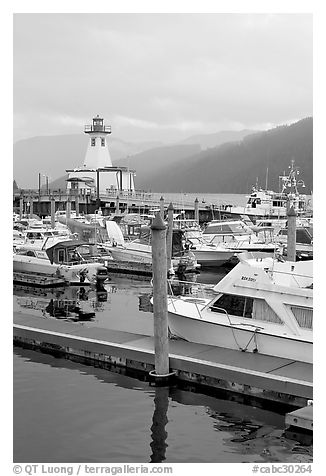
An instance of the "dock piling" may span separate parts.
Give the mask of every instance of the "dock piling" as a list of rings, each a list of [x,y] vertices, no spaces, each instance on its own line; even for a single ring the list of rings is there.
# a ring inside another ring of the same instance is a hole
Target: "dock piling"
[[[30,218],[32,218],[33,212],[33,201],[32,197],[29,197],[29,203],[30,207],[29,208],[29,212]]]
[[[163,220],[164,220],[164,198],[165,197],[161,196],[160,201],[160,214]]]
[[[150,377],[154,379],[155,383],[163,385],[168,383],[174,373],[169,373],[169,354],[168,331],[167,293],[167,265],[166,242],[166,226],[163,221],[159,211],[155,217],[151,226],[152,234],[152,262],[153,284],[154,343],[155,355],[155,370],[150,373]]]
[[[66,204],[66,218],[69,219],[70,219],[71,215],[71,201],[70,196],[68,196]]]
[[[54,230],[55,226],[55,200],[53,196],[51,198],[51,226]]]
[[[21,220],[23,216],[24,206],[24,200],[22,196],[20,197],[19,208],[19,212],[20,218]]]
[[[199,202],[197,196],[194,203],[194,212],[195,216],[195,220],[199,225]]]
[[[115,213],[118,214],[120,213],[120,203],[119,205],[120,200],[119,196],[117,193],[116,200],[116,206]]]
[[[167,251],[167,268],[168,272],[171,268],[172,252],[172,248],[173,228],[173,212],[174,210],[172,202],[169,204],[168,211],[168,224],[166,241]]]
[[[79,215],[79,191],[78,189],[75,197],[75,207],[76,217],[80,216]]]

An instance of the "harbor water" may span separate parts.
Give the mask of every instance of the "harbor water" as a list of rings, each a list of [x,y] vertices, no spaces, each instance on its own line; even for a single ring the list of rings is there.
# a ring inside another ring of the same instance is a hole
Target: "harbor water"
[[[13,456],[14,462],[57,463],[86,462],[101,463],[125,462],[206,463],[275,462],[312,463],[312,442],[310,435],[300,435],[284,430],[284,414],[269,407],[246,404],[235,395],[211,396],[180,388],[156,388],[121,369],[116,373],[14,346],[14,435]],[[101,292],[85,287],[45,290],[14,285],[14,311],[31,314],[42,319],[62,319],[74,326],[94,326],[146,335],[153,335],[152,307],[150,301],[152,288],[149,281],[112,276],[110,281]],[[228,271],[221,268],[217,273],[203,272],[197,276],[198,281],[214,284]]]

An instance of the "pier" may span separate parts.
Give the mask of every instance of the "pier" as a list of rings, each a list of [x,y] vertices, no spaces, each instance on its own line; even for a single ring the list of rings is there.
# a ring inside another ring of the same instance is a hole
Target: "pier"
[[[98,195],[95,192],[85,193],[81,190],[48,190],[50,191],[43,190],[39,191],[35,190],[22,190],[13,194],[13,206],[16,211],[27,214],[33,213],[42,217],[51,215],[51,211],[66,211],[67,202],[69,203],[72,211],[77,211],[81,214],[91,214],[100,208],[104,216],[119,213],[131,213],[150,214],[153,210],[163,206],[167,212],[170,201],[175,213],[179,213],[184,212],[185,218],[192,219],[197,219],[201,224],[210,220],[214,217],[217,219],[227,218],[227,211],[230,210],[230,205],[216,205],[196,202],[192,200],[188,199],[160,202],[160,198],[163,194],[140,191],[120,191],[120,192],[109,190]]]

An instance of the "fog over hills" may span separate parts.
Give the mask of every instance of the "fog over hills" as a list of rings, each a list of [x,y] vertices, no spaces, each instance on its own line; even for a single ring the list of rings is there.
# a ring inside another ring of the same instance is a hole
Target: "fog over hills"
[[[23,188],[38,188],[38,173],[49,176],[51,183],[64,176],[66,169],[78,167],[83,164],[89,138],[83,133],[71,135],[43,136],[17,141],[14,145],[14,178],[19,186]],[[199,152],[209,146],[217,146],[230,140],[238,140],[253,131],[223,131],[215,134],[193,136],[179,143],[171,144],[163,144],[159,142],[144,142],[134,143],[121,140],[110,135],[108,141],[111,158],[115,165],[124,165],[136,169],[139,176],[147,183],[148,167],[153,168],[153,171],[160,171],[163,165],[167,165]],[[151,149],[152,153],[145,153]],[[65,187],[63,183],[59,188]],[[45,178],[41,179],[45,182]]]
[[[13,175],[18,185],[22,188],[37,188],[38,184],[38,173],[49,176],[51,182],[64,175],[66,169],[82,166],[87,148],[89,137],[84,134],[72,134],[74,135],[42,136],[17,141],[14,145],[13,150]],[[111,158],[113,162],[129,155],[133,155],[162,144],[157,142],[129,143],[110,136],[109,141],[109,147]],[[45,178],[41,179],[45,182]]]
[[[312,191],[313,147],[313,119],[309,117],[288,126],[281,126],[263,132],[241,131],[225,131],[214,134],[193,136],[178,144],[158,146],[154,143],[129,143],[115,139],[109,139],[109,149],[114,165],[127,166],[136,170],[136,188],[156,192],[222,193],[248,193],[257,180],[259,185],[264,187],[267,179],[269,188],[278,190],[278,178],[288,167],[293,159],[299,168],[306,185],[306,193]],[[17,142],[14,148],[14,178],[20,188],[37,187],[38,171],[51,177],[50,184],[51,189],[65,188],[65,169],[82,165],[87,146],[87,137],[80,134],[67,136],[39,137]],[[216,142],[218,146],[208,147]]]
[[[239,142],[224,144],[216,148],[209,149],[177,163],[157,174],[153,173],[148,179],[152,190],[163,192],[185,192],[194,193],[198,192],[215,193],[248,193],[253,185],[258,181],[259,186],[265,187],[267,170],[268,168],[268,187],[275,190],[279,190],[278,177],[287,169],[293,158],[300,171],[300,176],[304,179],[307,194],[313,189],[313,118],[307,118],[288,126],[280,126],[270,130],[249,135]],[[140,180],[141,188],[147,185]]]

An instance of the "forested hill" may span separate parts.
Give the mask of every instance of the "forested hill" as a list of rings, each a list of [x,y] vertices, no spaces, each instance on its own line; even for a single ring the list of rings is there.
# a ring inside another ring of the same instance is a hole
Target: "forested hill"
[[[293,158],[300,171],[300,177],[304,180],[306,187],[305,192],[309,194],[313,187],[313,118],[306,118],[288,126],[282,126],[263,132],[256,133],[245,137],[242,141],[229,143],[192,155],[174,165],[170,162],[166,167],[160,169],[158,174],[154,168],[144,178],[137,174],[137,188],[161,192],[214,193],[248,193],[257,181],[259,186],[265,187],[266,179],[266,172],[268,167],[268,188],[278,190],[278,177],[287,169]]]

